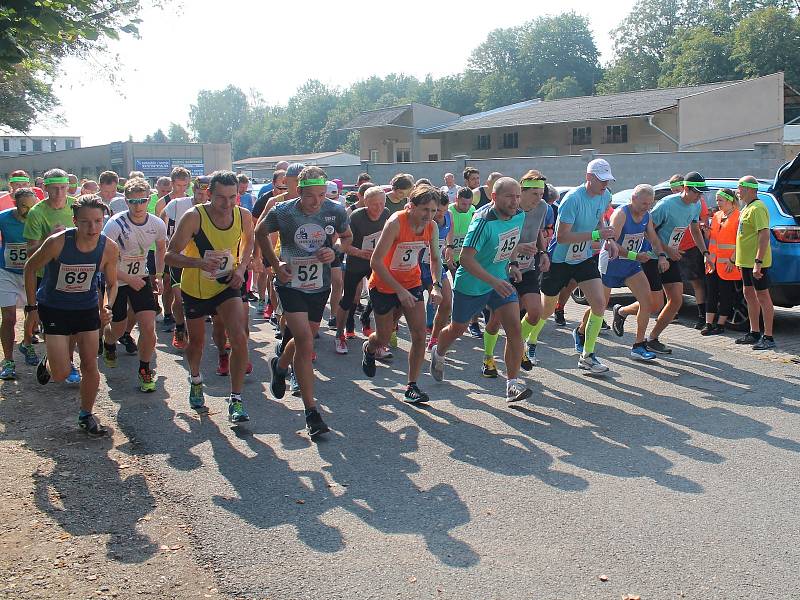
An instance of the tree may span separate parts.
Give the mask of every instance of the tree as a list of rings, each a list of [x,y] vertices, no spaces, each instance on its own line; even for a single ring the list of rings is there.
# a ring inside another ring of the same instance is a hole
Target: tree
[[[170,142],[177,143],[187,143],[191,140],[188,131],[178,123],[171,122],[169,126],[167,136]]]
[[[40,74],[46,72],[46,65],[35,66],[35,62],[26,60],[16,65],[8,71],[0,71],[0,125],[6,125],[12,128],[23,132],[27,131],[38,116],[45,113],[56,105],[57,101],[50,86]]]
[[[712,30],[705,27],[697,27],[690,30],[684,35],[675,37],[667,50],[658,82],[659,87],[668,87],[689,86],[712,82],[736,80],[736,65],[731,59],[731,46],[728,40],[730,36],[715,35]]]
[[[152,136],[152,141],[155,143],[167,143],[168,139],[160,127]]]
[[[560,80],[553,77],[549,78],[539,90],[538,95],[544,100],[553,100],[563,98],[574,97],[584,95],[577,80],[573,76],[568,76]]]
[[[745,77],[756,77],[784,70],[786,82],[795,86],[800,85],[800,65],[798,61],[797,49],[800,45],[800,23],[786,10],[773,7],[769,7],[755,12],[741,21],[734,32],[731,57],[737,64],[738,69]]]
[[[197,103],[190,106],[189,125],[193,131],[198,142],[220,143],[231,142],[235,131],[239,130],[246,121],[248,110],[247,98],[242,90],[235,86],[229,85],[222,91],[201,90],[198,94]]]

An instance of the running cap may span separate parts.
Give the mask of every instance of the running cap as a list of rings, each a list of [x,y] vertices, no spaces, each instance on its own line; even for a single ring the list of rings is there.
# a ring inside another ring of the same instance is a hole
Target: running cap
[[[337,178],[332,180],[337,186],[337,191],[340,192],[343,188],[343,183],[341,179]]]
[[[327,189],[326,194],[329,198],[334,199],[338,198],[339,193],[339,189],[335,181],[327,181]]]
[[[684,178],[683,185],[686,187],[690,187],[700,192],[710,191],[708,190],[711,189],[706,186],[706,182],[704,178],[700,173],[696,172],[688,172]]]
[[[615,178],[613,177],[609,163],[604,159],[594,159],[588,163],[586,172],[594,175],[601,181],[615,181]]]
[[[286,171],[286,177],[299,177],[300,173],[305,167],[307,165],[297,162],[299,163],[294,163],[290,164]]]

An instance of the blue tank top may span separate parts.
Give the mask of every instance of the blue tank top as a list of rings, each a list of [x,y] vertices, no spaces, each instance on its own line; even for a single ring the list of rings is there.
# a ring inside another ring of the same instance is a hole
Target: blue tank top
[[[443,252],[444,246],[444,242],[452,227],[452,217],[449,210],[445,212],[443,225],[438,225],[439,231],[440,252]],[[429,249],[426,246],[420,253],[419,264],[430,265]],[[442,262],[443,264],[443,257]]]
[[[50,261],[45,267],[44,274],[36,295],[37,303],[52,308],[63,310],[84,310],[98,307],[97,277],[107,238],[101,234],[94,250],[86,253],[79,251],[76,245],[76,228],[70,228],[65,231],[63,248],[57,260]]]
[[[650,213],[645,213],[640,223],[636,223],[633,218],[630,211],[629,204],[620,208],[626,216],[626,220],[618,239],[616,240],[621,249],[619,258],[608,262],[606,273],[609,275],[622,275],[629,271],[633,262],[627,258],[627,252],[632,251],[639,253],[643,251],[646,240],[646,232],[650,217]]]

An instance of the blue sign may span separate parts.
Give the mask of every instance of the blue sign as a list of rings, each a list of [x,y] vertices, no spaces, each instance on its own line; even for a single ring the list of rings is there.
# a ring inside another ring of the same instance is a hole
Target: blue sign
[[[205,174],[204,165],[204,161],[197,161],[196,159],[190,160],[182,160],[172,159],[172,164],[173,168],[177,166],[181,166],[185,168],[189,171],[192,176],[201,176]]]
[[[170,159],[135,159],[135,170],[142,171],[145,177],[157,177],[167,175],[169,175],[172,167]]]

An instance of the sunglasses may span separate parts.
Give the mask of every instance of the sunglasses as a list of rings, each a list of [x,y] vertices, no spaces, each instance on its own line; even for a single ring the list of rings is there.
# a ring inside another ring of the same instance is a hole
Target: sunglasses
[[[130,199],[131,198],[127,199],[128,204],[136,205],[140,205],[149,202],[149,198],[135,199]]]
[[[200,184],[195,187],[197,187],[201,190],[205,190],[209,189],[210,185],[208,184]]]

